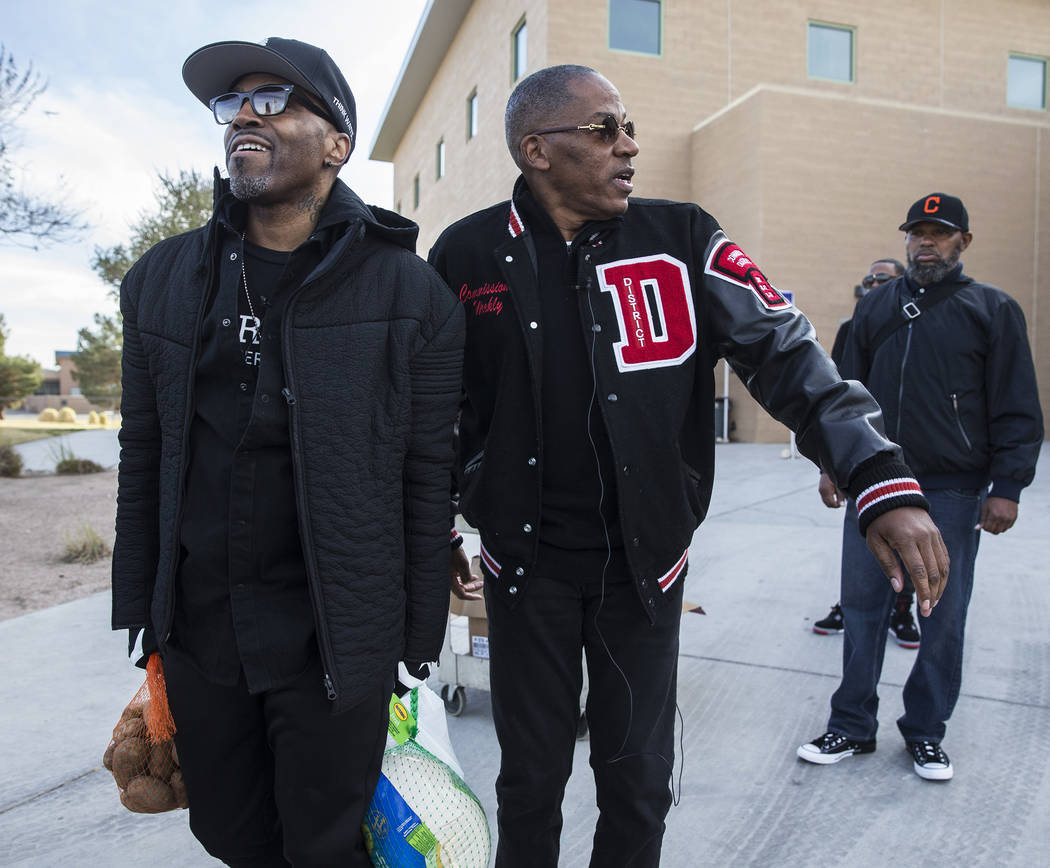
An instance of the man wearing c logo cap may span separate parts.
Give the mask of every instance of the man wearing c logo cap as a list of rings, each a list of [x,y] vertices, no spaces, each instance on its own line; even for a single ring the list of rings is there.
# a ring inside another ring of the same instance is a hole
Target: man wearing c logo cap
[[[418,676],[439,653],[448,609],[449,480],[463,341],[463,315],[453,294],[413,251],[418,227],[398,215],[365,205],[337,176],[357,142],[355,97],[327,52],[296,40],[272,37],[263,44],[221,41],[193,52],[182,67],[185,83],[223,128],[228,179],[216,176],[216,208],[207,226],[157,244],[128,272],[121,289],[124,336],[121,453],[113,582],[113,627],[142,635],[143,652],[161,654],[194,833],[211,855],[233,866],[370,865],[360,826],[380,773],[391,693],[399,660]]]
[[[860,380],[876,398],[884,414],[888,435],[902,447],[907,464],[914,470],[952,559],[948,582],[937,607],[921,623],[921,643],[903,691],[904,713],[897,721],[916,774],[927,780],[951,780],[955,770],[941,744],[961,688],[964,630],[981,530],[998,535],[1010,529],[1017,518],[1020,493],[1033,479],[1043,435],[1043,421],[1024,317],[1019,304],[1003,290],[978,282],[964,273],[959,258],[972,241],[967,210],[960,198],[937,191],[914,202],[899,229],[906,233],[907,272],[858,301],[839,367],[844,378]],[[881,580],[881,571],[857,535],[857,503],[850,500],[844,523],[840,598],[845,632],[842,681],[832,697],[827,733],[797,748],[800,759],[824,765],[876,750],[878,689],[893,595]]]

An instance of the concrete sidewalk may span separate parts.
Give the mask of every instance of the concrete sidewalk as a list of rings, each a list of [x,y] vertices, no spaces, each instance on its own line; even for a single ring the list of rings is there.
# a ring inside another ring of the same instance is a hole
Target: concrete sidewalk
[[[712,513],[694,539],[685,595],[709,613],[683,616],[678,698],[683,723],[674,779],[680,801],[668,816],[664,867],[845,865],[860,868],[920,862],[925,866],[1026,866],[1046,864],[1050,844],[1050,756],[1043,745],[1050,728],[1050,544],[1046,531],[1050,505],[1050,449],[1044,446],[1042,472],[1023,498],[1020,523],[1006,535],[983,538],[969,620],[963,693],[944,742],[957,773],[949,784],[926,783],[914,775],[893,722],[901,712],[900,690],[915,654],[889,643],[883,675],[878,752],[821,768],[795,759],[797,745],[822,732],[839,671],[841,638],[813,635],[810,622],[825,615],[837,596],[841,512],[823,508],[816,493],[817,471],[805,460],[781,459],[781,446],[735,444],[720,446]],[[102,594],[1,623],[0,746],[0,865],[213,866],[188,830],[186,812],[149,816],[128,814],[119,804],[114,783],[99,761],[116,717],[141,682],[141,674],[126,663],[124,636],[108,630],[108,594]],[[494,782],[499,762],[486,691],[468,690],[465,711],[448,725],[467,778],[495,822]],[[566,796],[561,866],[586,866],[596,812],[586,742],[580,742]]]

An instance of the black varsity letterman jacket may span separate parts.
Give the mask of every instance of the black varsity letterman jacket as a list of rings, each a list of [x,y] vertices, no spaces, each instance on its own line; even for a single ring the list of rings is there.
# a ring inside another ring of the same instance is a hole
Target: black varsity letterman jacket
[[[874,517],[896,506],[927,504],[895,445],[883,436],[879,406],[859,383],[843,381],[816,339],[812,325],[771,284],[710,216],[694,204],[633,199],[623,218],[585,225],[569,248],[578,286],[580,333],[593,358],[596,394],[617,470],[618,511],[627,559],[643,604],[652,618],[667,588],[684,573],[690,539],[708,509],[714,469],[714,364],[724,356],[761,405],[797,433],[798,448],[859,500],[862,532]],[[467,327],[457,469],[461,513],[481,532],[483,561],[491,583],[510,605],[526,592],[537,552],[536,528],[540,527],[544,449],[539,437],[543,340],[535,245],[513,199],[471,215],[445,229],[430,253],[430,261],[458,296],[465,310]],[[519,177],[514,198],[526,188]]]

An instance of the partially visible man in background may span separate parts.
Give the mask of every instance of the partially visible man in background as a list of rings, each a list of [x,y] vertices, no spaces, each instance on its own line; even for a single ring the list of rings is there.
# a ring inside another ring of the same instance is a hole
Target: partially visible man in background
[[[116,545],[113,562],[113,625],[162,655],[194,835],[214,857],[236,866],[370,865],[360,826],[378,779],[396,665],[403,660],[416,674],[438,656],[448,608],[448,493],[463,341],[463,314],[445,284],[413,253],[417,227],[397,215],[367,206],[337,177],[357,139],[354,94],[327,52],[296,40],[272,38],[265,43],[221,42],[197,50],[184,62],[183,80],[224,128],[229,182],[216,180],[216,211],[207,226],[155,245],[129,272],[120,290],[124,326],[123,393]]]
[[[920,642],[920,635],[911,611],[914,600],[914,588],[909,578],[905,575],[903,588],[897,595],[893,605],[889,629],[899,646],[910,649],[918,649]],[[905,273],[905,265],[892,257],[874,261],[860,284],[861,296]],[[841,605],[836,601],[827,616],[814,622],[812,629],[814,633],[826,635],[842,633],[843,621]],[[842,507],[846,500],[844,493],[838,490],[827,475],[821,472],[818,490],[824,504],[830,508]],[[838,329],[831,352],[831,356],[836,365],[840,364],[852,319],[843,320]]]

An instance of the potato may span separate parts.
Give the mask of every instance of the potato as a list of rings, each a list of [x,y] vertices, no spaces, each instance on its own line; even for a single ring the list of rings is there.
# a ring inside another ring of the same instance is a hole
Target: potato
[[[125,788],[132,778],[143,773],[147,768],[149,756],[148,748],[144,739],[137,737],[130,737],[116,745],[112,759],[112,773],[119,787]]]
[[[121,716],[121,720],[125,720],[133,717],[142,718],[144,714],[144,709],[148,701],[143,703],[132,703],[127,706]]]
[[[171,788],[174,793],[178,808],[188,808],[188,799],[186,789],[181,770],[177,769],[171,774],[170,784]]]
[[[146,733],[146,725],[143,719],[139,717],[135,717],[126,719],[119,723],[114,732],[113,738],[118,743],[128,738],[135,737],[144,737]]]
[[[150,774],[163,781],[167,781],[176,767],[171,753],[172,742],[166,741],[150,745],[148,765]]]
[[[172,788],[162,781],[148,775],[141,775],[132,779],[127,785],[125,805],[134,811],[144,813],[158,813],[174,809],[176,805],[176,798]]]
[[[114,741],[111,741],[104,753],[102,760],[103,766],[108,770],[112,770],[113,764],[113,756],[116,745]]]

